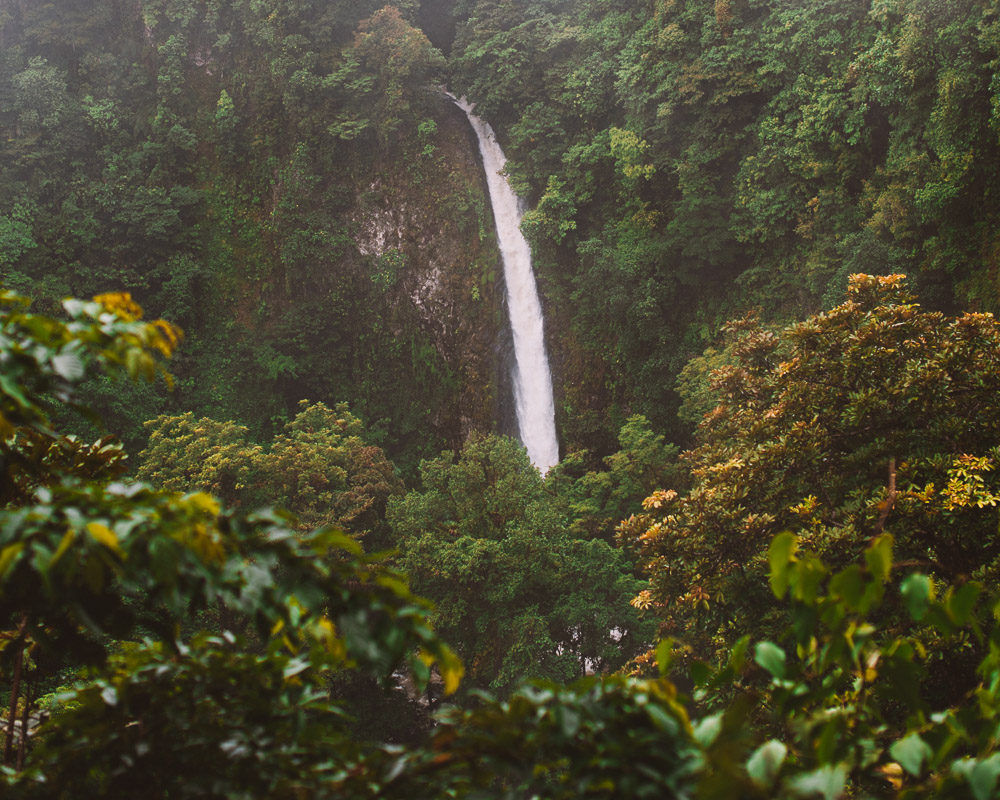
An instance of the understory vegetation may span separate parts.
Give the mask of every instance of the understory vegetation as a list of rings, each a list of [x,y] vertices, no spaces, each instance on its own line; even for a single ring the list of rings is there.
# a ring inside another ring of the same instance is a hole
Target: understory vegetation
[[[994,798],[1000,790],[1000,342],[996,225],[1000,162],[1000,9],[994,1],[881,0],[797,3],[780,0],[351,0],[0,0],[0,794],[14,798],[707,798]],[[492,221],[471,131],[440,89],[445,83],[494,125],[510,159],[505,172],[529,202],[523,225],[536,259],[552,359],[562,460],[543,476],[510,432],[503,291]]]

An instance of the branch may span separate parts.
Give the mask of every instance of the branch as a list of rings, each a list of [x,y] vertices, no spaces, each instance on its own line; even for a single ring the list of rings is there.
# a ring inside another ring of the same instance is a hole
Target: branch
[[[880,503],[881,509],[878,519],[875,526],[875,533],[873,537],[882,533],[889,514],[893,506],[897,495],[896,482],[896,463],[894,457],[890,457],[888,466],[889,476],[888,489],[886,498]]]

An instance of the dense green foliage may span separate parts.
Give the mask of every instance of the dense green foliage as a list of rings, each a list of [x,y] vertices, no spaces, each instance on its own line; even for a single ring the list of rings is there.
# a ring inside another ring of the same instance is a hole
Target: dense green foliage
[[[66,302],[69,324],[27,312],[20,297],[4,295],[2,400],[6,469],[16,487],[0,512],[0,610],[7,623],[0,666],[12,687],[4,780],[15,797],[111,797],[147,792],[151,778],[161,796],[270,797],[510,796],[597,797],[617,796],[838,798],[846,794],[990,798],[1000,780],[995,721],[1000,704],[1000,600],[981,602],[983,582],[910,573],[885,600],[897,568],[892,531],[938,573],[979,570],[989,581],[996,498],[988,481],[992,457],[966,452],[991,439],[989,409],[976,392],[993,393],[1000,342],[990,315],[966,315],[949,323],[938,313],[923,312],[902,289],[900,277],[855,276],[848,302],[776,336],[753,327],[731,347],[732,365],[716,373],[723,401],[702,426],[703,445],[687,454],[696,485],[679,503],[705,511],[748,503],[773,522],[798,492],[785,466],[846,499],[831,517],[809,497],[789,509],[802,531],[763,539],[742,519],[743,566],[765,558],[772,595],[791,602],[791,625],[756,602],[729,608],[728,617],[765,638],[736,640],[719,667],[688,661],[701,716],[693,718],[669,679],[587,678],[567,688],[540,682],[474,708],[445,710],[426,744],[373,747],[356,740],[332,691],[345,670],[361,670],[389,684],[402,662],[422,688],[436,662],[446,693],[456,690],[464,670],[426,622],[428,612],[402,581],[335,528],[296,533],[281,514],[225,512],[208,493],[183,495],[109,481],[117,456],[104,445],[88,450],[50,429],[44,391],[72,405],[89,366],[152,377],[177,340],[168,322],[144,323],[128,296],[107,295],[92,303]],[[472,680],[506,690],[521,673],[559,671],[560,656],[600,665],[613,645],[589,647],[616,624],[620,657],[631,633],[596,587],[630,590],[623,565],[601,538],[573,540],[560,532],[573,526],[553,518],[569,498],[665,459],[655,477],[670,475],[670,451],[636,418],[622,432],[630,448],[608,459],[608,481],[586,474],[563,496],[544,482],[512,439],[474,436],[459,455],[423,463],[424,489],[390,505],[389,518],[401,538],[403,562],[442,599],[437,616],[468,655]],[[903,448],[910,441],[925,448],[891,464],[884,494],[865,496],[862,470],[844,473],[845,489],[809,472],[808,464],[879,460],[867,450]],[[305,410],[271,452],[296,440],[328,454],[352,422],[316,405]],[[78,672],[30,749],[23,746],[38,686],[68,662]],[[659,579],[674,564],[652,558],[652,606],[686,609]],[[550,612],[538,576],[557,597],[585,580],[586,595]],[[643,535],[651,548],[663,545],[662,529],[685,519],[670,513]],[[662,674],[668,671],[676,645],[665,639],[654,654]],[[911,462],[944,484],[902,482]],[[657,490],[646,500],[647,511],[670,507],[673,493]],[[710,454],[732,442],[742,451],[719,467]],[[679,542],[725,527],[702,523],[673,537]],[[949,552],[928,551],[939,539],[920,540],[930,530],[951,539]],[[741,602],[765,580],[747,571]],[[679,633],[695,642],[705,626],[694,619]],[[74,460],[32,458],[33,453],[76,453]],[[747,459],[760,484],[735,474]],[[194,441],[202,452],[226,454],[209,441]],[[963,556],[961,534],[981,543]],[[160,420],[186,432],[189,418]],[[933,677],[946,667],[949,693]],[[519,621],[513,630],[495,626],[506,617]],[[862,565],[852,556],[867,539]],[[875,392],[863,387],[888,374]],[[713,608],[705,592],[695,605]]]
[[[571,533],[572,517],[561,498],[547,487],[518,441],[493,436],[470,438],[456,458],[452,453],[421,464],[422,489],[390,500],[388,519],[400,547],[399,566],[410,576],[415,591],[436,601],[435,628],[456,647],[467,666],[468,686],[507,692],[528,676],[567,682],[590,671],[612,671],[647,648],[654,629],[641,623],[629,602],[641,587],[628,560],[603,540],[578,538]]]
[[[276,505],[294,514],[304,530],[326,525],[340,526],[362,540],[370,552],[388,545],[383,523],[387,498],[402,491],[402,484],[381,449],[363,442],[361,422],[341,403],[334,411],[321,404],[303,405],[301,410],[266,449],[247,440],[247,429],[232,422],[220,423],[210,419],[194,420],[192,414],[151,419],[149,445],[140,455],[141,464],[136,476],[168,491],[209,491],[232,507],[250,510],[265,505]]]
[[[535,244],[556,352],[560,422],[566,446],[606,455],[614,450],[614,433],[631,413],[641,413],[676,439],[691,429],[676,419],[675,376],[713,340],[723,320],[759,303],[766,318],[799,316],[837,301],[851,272],[908,273],[929,306],[1000,308],[995,287],[997,9],[991,1],[795,4],[766,0],[584,2],[428,0],[381,8],[374,2],[115,0],[85,3],[4,1],[0,24],[4,51],[0,74],[0,273],[7,284],[46,299],[123,289],[190,332],[172,410],[237,421],[265,439],[294,415],[299,400],[349,403],[408,476],[443,443],[458,448],[478,389],[496,390],[494,374],[463,366],[467,354],[446,343],[427,314],[475,315],[473,297],[492,297],[492,259],[475,244],[484,233],[481,188],[450,179],[459,146],[445,131],[445,112],[430,83],[447,78],[498,128],[511,161],[507,170],[533,201],[524,226]],[[430,228],[454,222],[469,245],[444,260],[468,275],[450,289],[452,311],[412,303],[428,273],[414,274]],[[164,411],[162,393],[136,388],[123,400],[101,383],[90,394],[136,453],[143,446],[142,421]],[[392,225],[419,229],[373,249],[362,231],[384,208],[429,205],[433,215]],[[472,427],[487,428],[490,407],[474,409]],[[416,27],[419,22],[449,55],[448,64]]]
[[[891,630],[872,623],[887,598],[885,586],[893,579],[891,535],[877,537],[858,562],[836,572],[813,554],[797,552],[794,535],[777,536],[769,549],[773,594],[788,601],[792,613],[785,645],[765,639],[749,647],[749,637],[741,638],[718,669],[699,663],[692,669],[697,699],[717,710],[691,719],[673,685],[665,679],[587,679],[567,688],[541,684],[526,688],[504,703],[491,701],[472,711],[444,713],[430,748],[388,753],[389,765],[374,757],[365,764],[367,784],[380,780],[382,796],[441,796],[446,790],[467,797],[623,797],[732,798],[950,797],[983,800],[995,796],[1000,770],[995,729],[1000,689],[1000,631],[996,626],[997,598],[981,603],[983,585],[973,582],[945,589],[920,572],[909,575],[899,585],[905,610]],[[923,643],[931,635],[954,644],[967,637],[990,647],[975,673],[969,669],[971,691],[953,707],[915,691],[927,658]],[[669,640],[656,649],[660,670],[668,669],[672,655]],[[732,699],[734,685],[744,690]]]
[[[128,797],[153,785],[160,796],[295,796],[298,787],[325,780],[357,753],[336,705],[326,696],[329,677],[345,667],[360,667],[386,682],[400,665],[408,666],[422,685],[432,664],[439,661],[447,690],[454,690],[461,672],[459,662],[426,625],[426,612],[397,575],[361,553],[361,547],[334,527],[298,534],[279,513],[226,513],[210,495],[158,492],[140,484],[109,483],[105,448],[86,450],[50,429],[43,390],[71,404],[88,368],[98,367],[150,378],[176,341],[173,329],[165,322],[142,323],[127,296],[106,296],[96,303],[66,302],[70,323],[23,311],[24,299],[4,292],[0,344],[4,464],[10,484],[38,488],[6,498],[0,512],[0,615],[4,628],[0,667],[10,679],[11,712],[5,740],[5,764],[24,767],[7,775],[16,794],[31,797]],[[25,761],[27,717],[53,667],[68,661],[79,678],[60,698],[49,731]],[[12,748],[19,701],[25,707],[17,759]]]
[[[839,567],[852,563],[870,537],[891,530],[900,559],[950,581],[973,576],[987,584],[995,582],[998,556],[996,462],[1000,428],[996,399],[1000,390],[1000,328],[991,315],[970,313],[954,318],[922,309],[906,291],[901,277],[853,276],[847,302],[775,334],[748,320],[733,326],[732,364],[715,372],[713,386],[719,403],[698,428],[698,446],[683,456],[692,476],[692,488],[679,493],[666,486],[646,500],[647,513],[626,521],[620,533],[638,549],[652,579],[644,601],[661,608],[670,629],[704,655],[744,634],[772,632],[766,578],[766,544],[781,530],[796,530],[805,545]]]
[[[451,135],[437,126],[448,105],[427,86],[442,75],[444,61],[406,14],[377,2],[134,0],[28,2],[4,0],[0,10],[0,279],[54,310],[64,296],[128,290],[148,310],[185,328],[189,346],[176,364],[177,388],[172,395],[150,387],[110,387],[98,378],[86,393],[137,453],[145,442],[141,423],[170,407],[238,421],[258,436],[270,434],[295,415],[299,399],[333,403],[347,399],[396,452],[411,459],[457,440],[461,391],[454,376],[470,372],[429,328],[433,322],[412,300],[422,278],[405,269],[409,262],[449,256],[422,253],[427,232],[410,229],[374,248],[364,226],[390,224],[378,216],[381,205],[404,202],[416,191],[437,196],[421,223],[435,227],[458,219],[466,244],[458,250],[473,270],[488,270],[479,245],[481,228],[461,168],[442,163],[434,150]],[[487,391],[493,375],[477,375],[476,392]],[[396,389],[410,386],[406,403]],[[481,289],[492,299],[491,280]]]
[[[401,0],[0,0],[0,281],[37,301],[0,294],[0,680],[5,698],[2,787],[12,797],[392,798],[647,797],[707,798],[995,797],[1000,786],[1000,600],[998,596],[1000,329],[996,270],[1000,115],[1000,8],[995,0],[713,0]],[[505,385],[497,256],[469,130],[435,85],[446,81],[496,127],[509,157],[508,175],[531,203],[522,225],[533,245],[547,312],[564,460],[543,477],[515,440],[497,435]]]
[[[567,360],[563,404],[566,434],[584,443],[598,440],[585,412],[606,406],[645,414],[660,428],[677,430],[671,377],[704,348],[721,322],[758,303],[768,316],[798,316],[838,301],[850,272],[908,273],[927,304],[950,312],[956,303],[998,309],[995,265],[998,173],[996,67],[1000,54],[995,1],[801,2],[770,0],[575,2],[466,0],[452,57],[453,81],[502,132],[511,172],[535,202],[524,224],[533,243]]]

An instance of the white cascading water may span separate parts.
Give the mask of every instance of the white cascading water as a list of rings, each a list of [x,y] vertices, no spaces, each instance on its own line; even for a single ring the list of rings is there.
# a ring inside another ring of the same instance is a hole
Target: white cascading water
[[[504,269],[515,358],[513,381],[520,437],[527,450],[530,460],[544,474],[559,461],[551,377],[544,341],[544,322],[531,261],[530,249],[520,229],[522,213],[520,200],[502,174],[506,159],[491,127],[473,114],[473,105],[450,94],[451,98],[466,114],[477,136],[486,174]]]

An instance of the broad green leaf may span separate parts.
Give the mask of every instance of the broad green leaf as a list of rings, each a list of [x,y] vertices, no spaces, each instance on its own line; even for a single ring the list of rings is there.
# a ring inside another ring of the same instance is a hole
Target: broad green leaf
[[[70,547],[75,539],[77,531],[71,527],[63,536],[58,547],[53,555],[49,565],[51,567],[55,565],[61,557]],[[3,573],[2,566],[0,566],[0,576]]]
[[[820,734],[815,740],[814,747],[818,763],[828,763],[833,761],[834,754],[842,738],[842,722],[835,717],[829,717],[825,723],[820,726]]]
[[[660,676],[665,676],[669,670],[672,659],[672,652],[674,644],[673,640],[669,638],[665,638],[658,644],[655,652],[656,656],[656,662]]]
[[[389,575],[378,575],[375,581],[380,585],[391,590],[393,593],[402,598],[409,599],[413,598],[411,591],[405,582],[396,577]]]
[[[736,673],[740,672],[743,668],[746,662],[746,655],[750,642],[750,635],[744,635],[734,644],[730,654],[729,665]]]
[[[920,776],[924,762],[933,756],[933,749],[916,733],[912,733],[896,742],[890,747],[890,755],[909,773],[915,777]]]
[[[990,800],[993,796],[1000,773],[1000,754],[995,753],[987,758],[980,761],[967,758],[958,760],[952,763],[952,768],[955,773],[965,778],[969,785],[972,794],[975,800]]]
[[[581,714],[576,710],[569,707],[558,707],[556,712],[559,726],[562,733],[567,739],[571,739],[576,736],[581,724]]]
[[[411,662],[411,669],[413,673],[414,682],[417,687],[425,687],[430,679],[431,671],[431,666],[433,663],[433,656],[430,662],[426,661],[422,655],[415,660]]]
[[[784,532],[774,537],[769,547],[768,558],[770,569],[770,584],[772,591],[779,599],[784,597],[788,589],[789,581],[789,569],[798,540],[792,532]]]
[[[283,668],[283,677],[286,681],[294,678],[305,671],[311,666],[308,660],[303,658],[294,658],[289,661],[287,665]]]
[[[821,583],[829,570],[816,556],[801,559],[790,571],[790,583],[793,587],[793,595],[795,599],[808,605],[812,605],[816,603]]]
[[[0,370],[0,393],[14,399],[24,409],[30,408],[36,410],[34,404],[24,395],[18,382]]]
[[[757,644],[755,651],[755,661],[773,676],[779,679],[784,678],[785,674],[786,655],[782,649],[773,643],[766,641]]]
[[[888,579],[891,571],[892,561],[892,551],[893,537],[888,534],[881,534],[874,542],[865,553],[866,562],[873,577],[880,583],[885,583]]]
[[[165,584],[176,580],[179,561],[178,547],[173,540],[162,536],[155,536],[150,542],[148,548],[150,560],[150,570],[155,578]]]
[[[692,733],[695,741],[703,747],[707,748],[713,743],[722,730],[723,724],[723,714],[719,713],[706,717],[698,721],[694,726]]]
[[[74,318],[78,317],[84,313],[87,304],[83,301],[75,298],[67,298],[62,304],[68,315]]]
[[[819,623],[819,616],[815,606],[796,605],[792,611],[792,626],[798,643],[803,644],[809,641],[813,636],[816,627]],[[842,620],[845,611],[844,607],[838,604],[834,604],[827,607],[824,618],[835,615]]]
[[[689,676],[695,687],[702,687],[707,685],[712,678],[714,673],[710,666],[704,662],[696,661],[691,664],[689,671]]]
[[[362,555],[363,549],[360,544],[339,528],[331,526],[321,531],[317,538],[325,548],[330,549],[336,548],[341,549],[353,555]]]
[[[652,703],[645,706],[646,712],[653,721],[656,726],[668,734],[672,737],[679,735],[680,731],[677,719],[668,714],[664,709]]]
[[[924,625],[929,625],[935,628],[941,633],[946,636],[950,636],[954,634],[959,630],[959,626],[955,625],[943,604],[939,602],[932,602],[929,606],[923,621]]]
[[[843,796],[844,788],[846,782],[847,770],[843,765],[828,765],[796,777],[789,782],[793,794],[798,797],[809,798],[821,797],[825,800],[836,800]]]
[[[1000,773],[1000,754],[994,754],[976,763],[968,777],[969,784],[976,800],[986,800],[995,797],[995,791]]]
[[[861,567],[854,563],[838,573],[831,579],[829,587],[831,593],[843,601],[853,610],[859,610],[865,594],[864,578]]]
[[[930,578],[920,573],[914,573],[906,577],[900,586],[900,591],[911,617],[916,621],[921,621],[927,612],[930,602],[934,597],[934,587]]]
[[[779,741],[771,740],[757,748],[746,763],[747,772],[754,784],[763,789],[771,788],[787,754],[787,747]]]
[[[976,602],[982,590],[982,585],[975,582],[968,582],[950,592],[946,599],[946,605],[949,616],[957,625],[965,625],[969,620]]]

